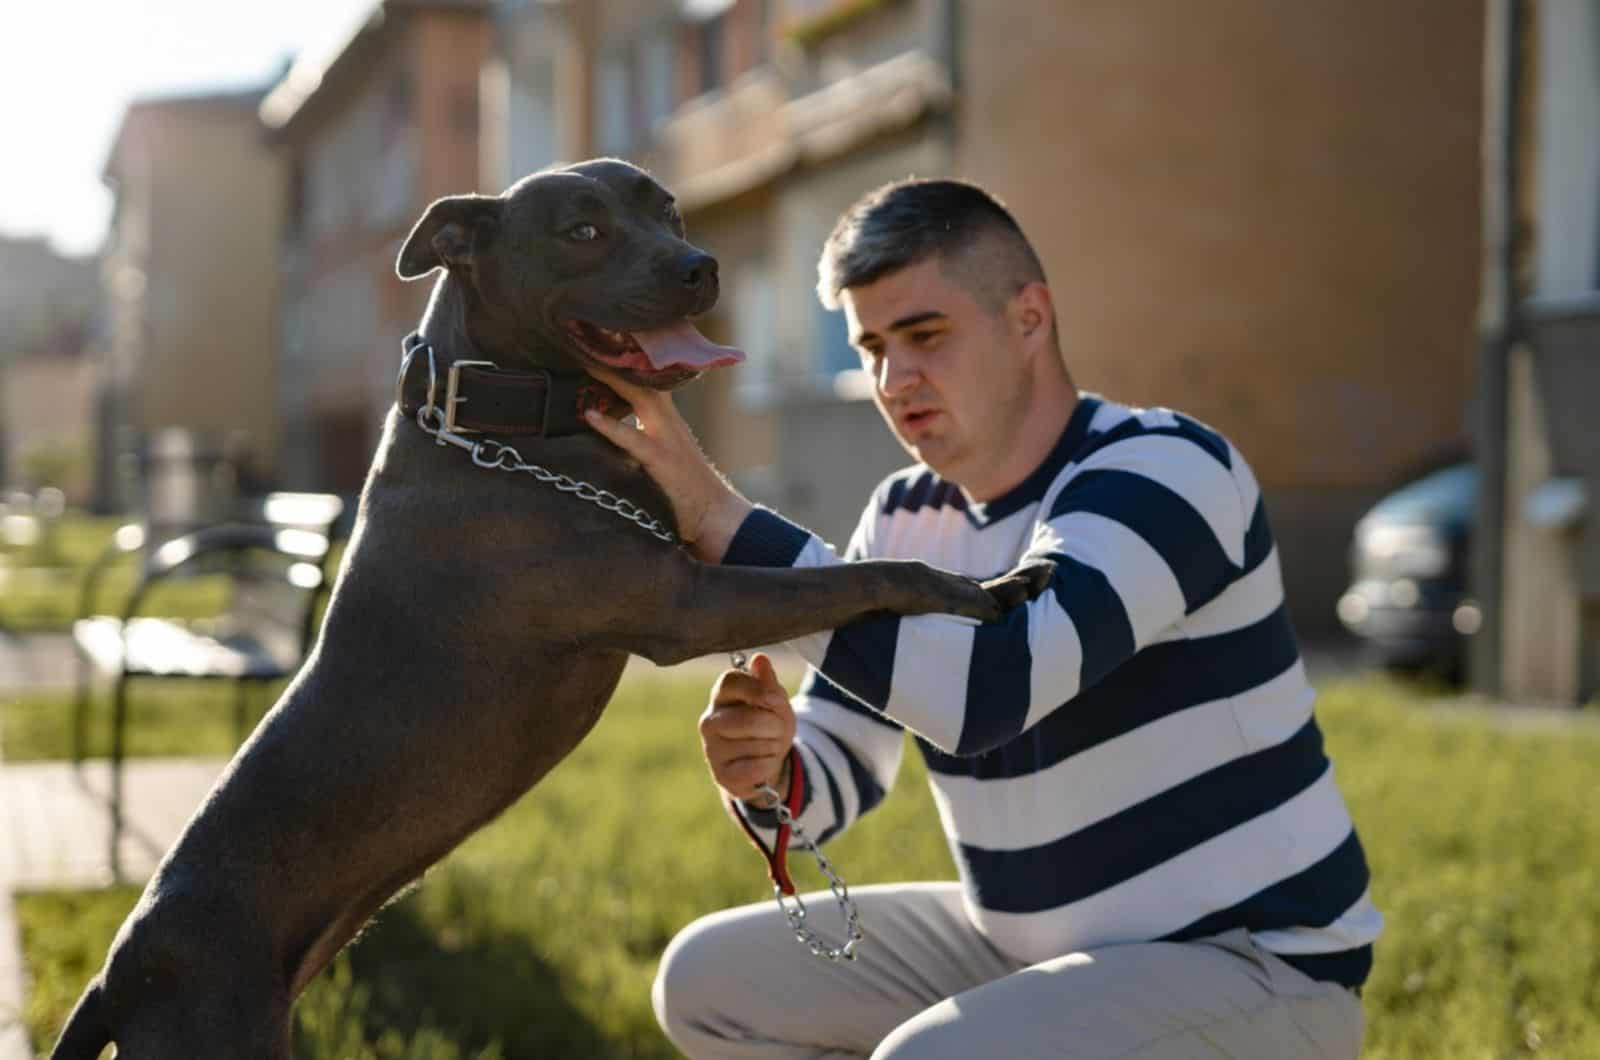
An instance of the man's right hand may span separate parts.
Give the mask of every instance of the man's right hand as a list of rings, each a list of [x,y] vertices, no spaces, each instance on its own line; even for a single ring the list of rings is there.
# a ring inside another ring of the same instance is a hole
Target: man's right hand
[[[607,384],[631,405],[638,428],[591,411],[585,418],[592,428],[638,462],[672,503],[679,537],[695,558],[708,563],[720,563],[743,521],[755,507],[712,465],[675,406],[670,393],[636,385],[617,374],[600,368],[589,368],[591,374]]]
[[[765,783],[784,795],[787,779],[785,768],[796,730],[795,714],[768,656],[758,652],[751,658],[749,672],[732,669],[723,672],[713,687],[711,701],[699,721],[703,750],[714,781],[732,798],[761,802],[759,787]]]

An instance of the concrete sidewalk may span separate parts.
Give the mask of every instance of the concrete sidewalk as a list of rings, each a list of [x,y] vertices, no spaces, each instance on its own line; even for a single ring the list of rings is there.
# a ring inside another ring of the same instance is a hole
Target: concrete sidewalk
[[[29,1060],[33,1057],[20,1016],[27,986],[12,895],[23,890],[101,888],[111,882],[110,864],[109,763],[95,760],[78,767],[66,762],[6,763],[0,746],[0,1060]],[[125,827],[118,847],[125,880],[145,880],[210,788],[226,762],[220,759],[139,759],[128,762],[125,769]],[[70,688],[73,660],[70,642],[60,634],[19,638],[0,634],[0,697],[15,692]]]

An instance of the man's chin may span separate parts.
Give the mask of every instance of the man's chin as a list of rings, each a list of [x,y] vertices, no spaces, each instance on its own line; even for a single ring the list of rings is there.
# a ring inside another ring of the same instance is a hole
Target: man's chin
[[[902,438],[901,443],[909,455],[918,462],[930,468],[942,477],[947,477],[949,449],[939,443],[938,439],[921,438],[914,441]]]

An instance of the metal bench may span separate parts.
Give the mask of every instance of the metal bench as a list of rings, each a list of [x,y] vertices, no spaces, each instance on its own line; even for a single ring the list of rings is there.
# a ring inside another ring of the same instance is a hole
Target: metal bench
[[[72,636],[80,665],[73,721],[73,759],[80,763],[85,755],[89,705],[95,676],[111,679],[111,866],[120,877],[117,852],[122,828],[123,770],[130,684],[141,679],[195,679],[233,683],[235,739],[244,740],[252,691],[295,674],[309,649],[334,575],[330,561],[353,520],[354,506],[331,494],[273,493],[255,503],[247,521],[207,527],[146,549],[146,532],[140,524],[123,525],[86,574]],[[163,587],[206,576],[221,579],[225,585],[223,607],[202,619],[147,613]],[[140,555],[144,564],[134,589],[117,614],[94,614],[106,572]]]

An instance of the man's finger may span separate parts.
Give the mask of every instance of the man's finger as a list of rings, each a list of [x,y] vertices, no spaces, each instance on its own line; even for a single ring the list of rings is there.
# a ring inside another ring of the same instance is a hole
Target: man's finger
[[[645,433],[620,421],[605,415],[596,410],[589,410],[584,413],[585,421],[598,433],[612,442],[640,463],[646,463],[646,451],[649,444],[649,438]]]
[[[703,734],[726,740],[749,738],[780,738],[786,730],[782,722],[773,712],[746,706],[719,706],[707,714],[702,723],[701,729]]]
[[[736,793],[754,793],[758,784],[774,779],[782,767],[782,755],[739,758],[714,766],[712,771],[715,779],[725,788]]]
[[[744,760],[776,761],[786,753],[789,748],[778,740],[745,740],[733,741],[717,748],[711,760],[720,769]]]
[[[634,408],[636,415],[640,417],[641,423],[660,418],[657,414],[670,405],[672,400],[669,393],[633,383],[611,370],[591,366],[589,373],[608,386]]]
[[[787,696],[781,685],[774,680],[763,681],[753,673],[729,669],[720,677],[713,692],[712,705],[743,704],[779,709],[787,702]]]

